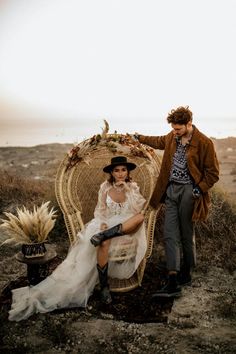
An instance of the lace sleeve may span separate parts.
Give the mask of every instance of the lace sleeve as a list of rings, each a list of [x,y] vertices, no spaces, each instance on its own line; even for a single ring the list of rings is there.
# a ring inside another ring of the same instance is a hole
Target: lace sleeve
[[[106,198],[107,192],[109,188],[108,189],[108,184],[106,180],[105,182],[100,185],[100,188],[98,194],[98,201],[94,211],[94,217],[100,219],[102,223],[103,222],[106,222],[107,218],[107,213]]]
[[[131,182],[128,194],[128,196],[130,199],[130,201],[131,207],[135,214],[136,213],[140,213],[142,210],[146,201],[144,197],[141,195],[139,187],[136,182]]]

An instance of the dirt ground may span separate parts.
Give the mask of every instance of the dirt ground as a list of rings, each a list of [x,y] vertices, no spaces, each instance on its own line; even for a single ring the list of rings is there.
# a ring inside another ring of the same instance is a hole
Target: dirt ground
[[[17,323],[8,321],[7,317],[11,299],[10,289],[27,284],[25,265],[17,262],[15,255],[18,249],[11,247],[0,248],[0,272],[1,308],[0,319],[1,323],[0,332],[0,352],[4,354],[17,353],[40,353],[44,354],[67,353],[174,353],[182,354],[201,353],[236,353],[236,268],[230,272],[216,264],[198,264],[193,275],[193,283],[191,287],[184,288],[181,297],[175,300],[157,301],[152,301],[152,295],[161,285],[165,278],[165,272],[161,264],[163,250],[161,244],[155,240],[153,253],[148,262],[141,287],[127,293],[113,293],[113,304],[106,306],[99,304],[97,288],[90,299],[86,309],[67,309],[45,314],[37,314],[25,321]],[[62,145],[54,144],[47,146],[40,146],[32,148],[0,148],[0,164],[1,168],[13,173],[47,181],[52,181],[55,175],[55,168],[71,145]],[[234,198],[235,193],[234,170],[235,165],[234,160],[236,147],[228,146],[226,142],[223,148],[219,142],[221,167],[226,166],[225,170],[221,170],[222,181],[221,186],[228,186],[228,192]],[[53,240],[52,244],[56,249],[58,256],[51,264],[50,272],[62,261],[66,254],[70,243],[65,235],[58,240]],[[227,164],[223,153],[229,153],[227,159]],[[224,172],[228,179],[225,183],[223,179]]]
[[[157,269],[158,263],[153,257],[149,259],[142,286],[128,293],[113,293],[113,304],[105,306],[99,303],[97,288],[90,299],[86,309],[67,309],[45,314],[36,314],[27,320],[18,323],[10,322],[7,319],[11,299],[10,288],[27,285],[24,265],[19,265],[12,250],[11,254],[6,252],[0,265],[1,271],[1,285],[5,285],[1,298],[1,315],[0,343],[1,353],[92,353],[226,353],[236,353],[236,271],[230,274],[220,267],[212,267],[206,271],[197,268],[193,275],[193,282],[192,287],[187,287],[183,289],[181,298],[174,300],[153,301],[151,296],[160,285],[165,276],[164,272]],[[65,253],[63,247],[66,243],[62,242],[57,249],[63,256],[57,258],[52,265],[52,269],[61,261]]]

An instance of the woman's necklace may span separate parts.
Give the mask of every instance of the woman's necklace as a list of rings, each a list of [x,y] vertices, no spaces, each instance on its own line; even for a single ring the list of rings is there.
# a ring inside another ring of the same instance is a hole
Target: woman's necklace
[[[118,192],[116,193],[122,193],[124,191],[125,187],[124,185],[118,186],[114,183],[113,184],[114,189]]]

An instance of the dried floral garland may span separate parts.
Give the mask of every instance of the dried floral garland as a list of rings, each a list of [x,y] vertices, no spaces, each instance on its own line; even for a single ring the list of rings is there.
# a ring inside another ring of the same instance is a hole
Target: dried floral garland
[[[153,149],[142,145],[139,141],[129,134],[118,134],[116,131],[112,134],[108,134],[109,125],[105,120],[105,127],[103,130],[102,134],[95,135],[89,139],[82,142],[72,148],[68,153],[68,162],[66,167],[66,171],[74,166],[79,162],[82,161],[89,164],[90,161],[89,156],[92,151],[97,149],[100,147],[107,147],[111,152],[115,153],[117,152],[122,154],[126,153],[131,155],[149,159],[151,161],[151,157],[154,153]]]

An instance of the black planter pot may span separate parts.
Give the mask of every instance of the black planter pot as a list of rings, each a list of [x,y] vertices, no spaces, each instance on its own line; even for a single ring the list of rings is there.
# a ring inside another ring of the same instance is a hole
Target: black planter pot
[[[43,257],[46,253],[47,252],[46,247],[44,242],[39,243],[23,244],[22,245],[22,252],[25,258],[34,258]]]

